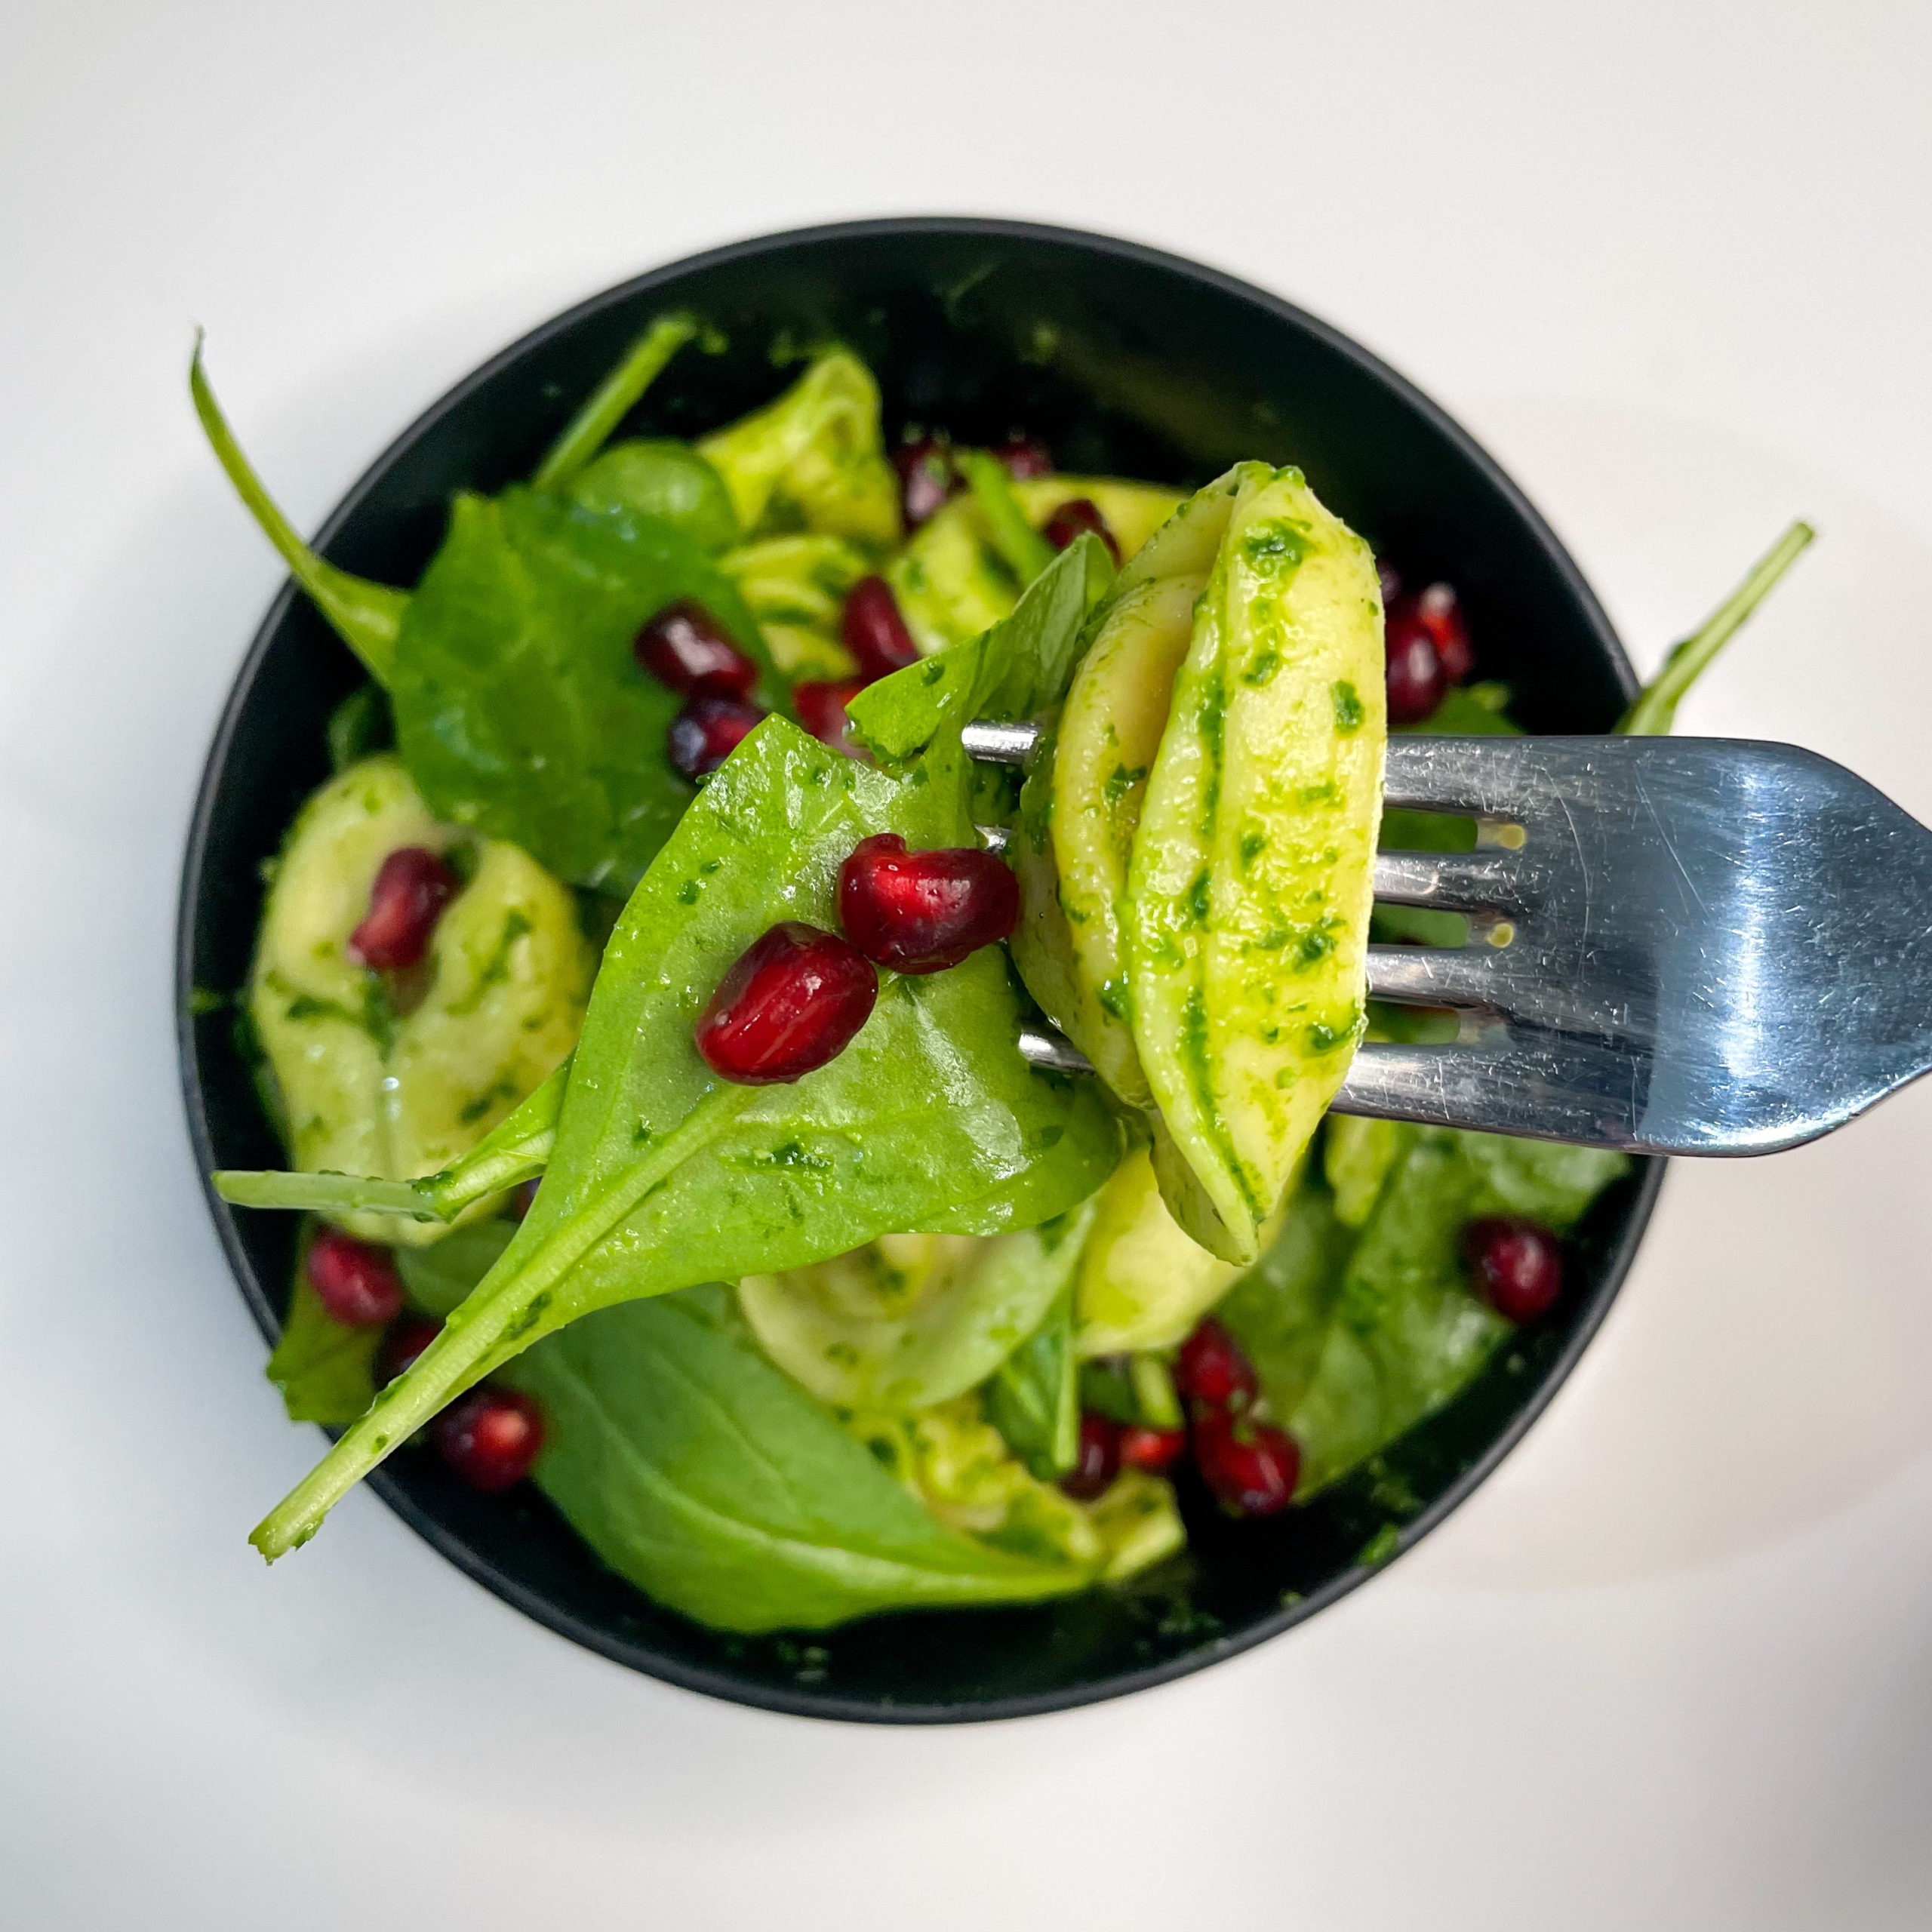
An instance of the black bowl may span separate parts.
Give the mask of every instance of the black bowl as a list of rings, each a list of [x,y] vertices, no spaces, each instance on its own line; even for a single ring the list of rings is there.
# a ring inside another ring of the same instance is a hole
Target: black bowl
[[[749,241],[641,276],[552,321],[489,362],[431,408],[377,460],[327,521],[319,545],[340,565],[390,583],[412,583],[441,536],[448,494],[461,485],[491,490],[527,474],[574,407],[650,318],[671,306],[692,308],[727,332],[728,353],[678,358],[636,414],[635,429],[688,435],[715,426],[774,393],[786,348],[841,338],[878,372],[891,431],[917,421],[983,443],[1019,426],[1050,441],[1062,466],[1198,485],[1241,457],[1298,463],[1325,502],[1414,577],[1451,576],[1463,592],[1484,672],[1511,683],[1519,721],[1542,732],[1607,730],[1634,693],[1635,681],[1602,610],[1551,531],[1491,459],[1432,402],[1337,332],[1275,297],[1197,266],[1121,242],[1023,224],[941,218],[863,223]],[[1634,1253],[1662,1177],[1652,1161],[1602,1199],[1578,1235],[1574,1288],[1554,1316],[1525,1331],[1458,1401],[1331,1493],[1269,1522],[1233,1524],[1189,1496],[1189,1561],[1143,1586],[1015,1611],[898,1614],[798,1639],[728,1638],[666,1612],[604,1568],[532,1487],[492,1499],[465,1488],[421,1451],[405,1451],[370,1480],[391,1507],[468,1574],[549,1626],[632,1668],[731,1700],[798,1713],[882,1721],[952,1721],[1035,1712],[1106,1698],[1183,1674],[1278,1634],[1333,1602],[1438,1522],[1497,1465],[1571,1369],[1602,1318]],[[202,1170],[280,1164],[229,1023],[191,995],[243,983],[261,900],[260,870],[301,798],[327,774],[323,721],[360,675],[351,657],[292,586],[277,597],[249,651],[215,737],[192,824],[183,881],[178,959],[180,1060],[194,1149]],[[237,1212],[209,1195],[241,1291],[266,1337],[276,1334],[291,1272],[294,1217]]]

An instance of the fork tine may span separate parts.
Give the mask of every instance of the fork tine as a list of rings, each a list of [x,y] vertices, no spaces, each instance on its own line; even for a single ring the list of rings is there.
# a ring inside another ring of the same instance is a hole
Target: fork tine
[[[1391,903],[1474,912],[1519,910],[1528,902],[1524,863],[1514,854],[1381,851],[1376,855],[1373,893],[1377,900]]]

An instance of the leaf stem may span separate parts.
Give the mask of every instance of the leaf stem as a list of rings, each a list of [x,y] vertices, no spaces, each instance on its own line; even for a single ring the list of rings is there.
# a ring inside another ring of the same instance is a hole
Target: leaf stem
[[[657,319],[634,343],[624,358],[580,408],[531,477],[534,487],[553,491],[561,491],[592,460],[678,350],[700,333],[696,318],[680,312]]]
[[[1614,729],[1623,735],[1666,735],[1672,729],[1678,705],[1693,684],[1746,622],[1816,534],[1811,525],[1796,520],[1700,628],[1673,647],[1660,670]]]
[[[269,1562],[310,1539],[334,1503],[451,1400],[549,1332],[583,1311],[558,1298],[557,1290],[569,1272],[678,1166],[715,1139],[761,1090],[722,1083],[705,1093],[675,1130],[605,1187],[540,1229],[530,1223],[469,1296],[448,1318],[437,1339],[403,1374],[379,1392],[370,1408],[252,1534],[250,1540]]]
[[[983,451],[965,451],[957,459],[975,502],[986,519],[994,547],[1017,576],[1023,589],[1030,585],[1054,560],[1054,550],[1028,519],[1003,464]]]
[[[211,448],[235,489],[260,528],[330,624],[386,691],[392,684],[398,639],[409,595],[404,591],[351,575],[323,560],[303,541],[269,494],[234,437],[205,374],[202,335],[198,331],[191,365],[190,386],[195,411]]]

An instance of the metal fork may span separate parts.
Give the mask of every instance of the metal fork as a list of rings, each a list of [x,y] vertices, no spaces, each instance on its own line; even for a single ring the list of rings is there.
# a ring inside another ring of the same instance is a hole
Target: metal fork
[[[1932,832],[1844,768],[1797,748],[1773,743],[1660,737],[1479,738],[1413,736],[1390,740],[1384,798],[1388,806],[1460,814],[1478,820],[1478,850],[1463,854],[1381,852],[1374,875],[1377,900],[1469,915],[1470,941],[1459,949],[1371,946],[1367,992],[1377,1001],[1461,1010],[1457,1039],[1438,1046],[1369,1043],[1359,1049],[1333,1106],[1339,1112],[1661,1154],[1752,1155],[1776,1152],[1826,1134],[1932,1068]],[[1032,724],[978,722],[963,734],[975,758],[1024,765],[1038,740]],[[1031,1063],[1068,1073],[1092,1069],[1060,1034],[1027,1028],[1019,1044]]]

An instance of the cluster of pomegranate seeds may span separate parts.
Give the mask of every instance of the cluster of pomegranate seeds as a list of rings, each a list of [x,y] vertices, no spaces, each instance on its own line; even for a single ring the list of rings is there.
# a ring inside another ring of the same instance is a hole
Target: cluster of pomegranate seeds
[[[395,1321],[386,1334],[375,1358],[373,1380],[380,1389],[405,1372],[438,1337],[443,1324],[430,1318],[409,1315]]]
[[[1185,1429],[1161,1429],[1131,1424],[1121,1429],[1119,1440],[1120,1460],[1124,1465],[1155,1474],[1164,1472],[1178,1460],[1186,1447],[1187,1437]]]
[[[1208,1486],[1223,1506],[1245,1516],[1271,1515],[1291,1503],[1300,1473],[1300,1451],[1294,1440],[1277,1428],[1227,1410],[1205,1408],[1196,1415],[1192,1429],[1193,1460]]]
[[[843,1051],[869,1018],[877,997],[878,981],[872,964],[848,940],[803,922],[787,921],[774,926],[746,949],[727,973],[697,1020],[694,1035],[699,1051],[715,1073],[737,1084],[754,1085],[789,1083],[826,1064]]]
[[[1117,567],[1121,560],[1119,545],[1099,509],[1089,498],[1072,498],[1055,509],[1044,527],[1043,534],[1056,550],[1064,550],[1082,534],[1091,533],[1101,539]]]
[[[1121,1457],[1120,1426],[1109,1417],[1089,1410],[1081,1415],[1075,1461],[1073,1469],[1060,1478],[1060,1487],[1066,1494],[1078,1501],[1094,1501],[1106,1491],[1118,1473]]]
[[[681,776],[694,783],[715,771],[766,714],[760,707],[740,699],[702,692],[690,698],[673,719],[667,731],[666,750],[670,763]]]
[[[911,852],[900,835],[882,832],[862,841],[841,866],[839,884],[839,914],[847,935],[867,959],[903,974],[925,974],[955,966],[982,947],[1008,938],[1019,922],[1020,894],[1017,878],[996,856],[983,850],[961,848]]]
[[[1386,565],[1378,564],[1385,605],[1388,712],[1392,724],[1420,724],[1435,712],[1450,686],[1464,681],[1473,670],[1473,654],[1457,595],[1447,583],[1433,582],[1414,595],[1404,595],[1397,574]]]
[[[438,1416],[432,1426],[432,1440],[445,1463],[470,1485],[489,1494],[506,1491],[527,1475],[543,1441],[541,1413],[531,1399],[518,1392],[485,1386],[470,1390]]]
[[[334,1321],[350,1327],[372,1327],[390,1322],[401,1309],[403,1297],[400,1278],[388,1251],[355,1239],[335,1229],[326,1228],[318,1233],[309,1249],[306,1260],[307,1276],[328,1314]]]
[[[934,515],[958,489],[959,482],[947,443],[939,438],[927,437],[903,443],[894,452],[891,459],[900,481],[903,518],[908,531],[916,530]]]
[[[447,904],[460,891],[460,881],[439,855],[424,847],[398,848],[385,859],[371,888],[368,911],[350,937],[348,949],[351,959],[380,971],[403,971],[421,962],[433,930]]]
[[[1563,1282],[1560,1249],[1555,1235],[1538,1223],[1521,1217],[1495,1216],[1469,1223],[1463,1232],[1464,1253],[1487,1300],[1498,1313],[1512,1322],[1526,1323],[1546,1312],[1558,1297]]]
[[[1055,466],[1050,451],[1042,442],[1015,431],[989,451],[1017,481],[1038,479],[1054,473]]]
[[[891,588],[883,578],[873,574],[860,580],[848,592],[841,611],[841,635],[857,662],[862,680],[869,682],[918,662],[919,653]]]
[[[743,699],[749,697],[758,681],[758,666],[736,645],[713,615],[693,600],[678,600],[658,612],[638,633],[632,649],[640,666],[658,681],[681,696],[709,694]]]

